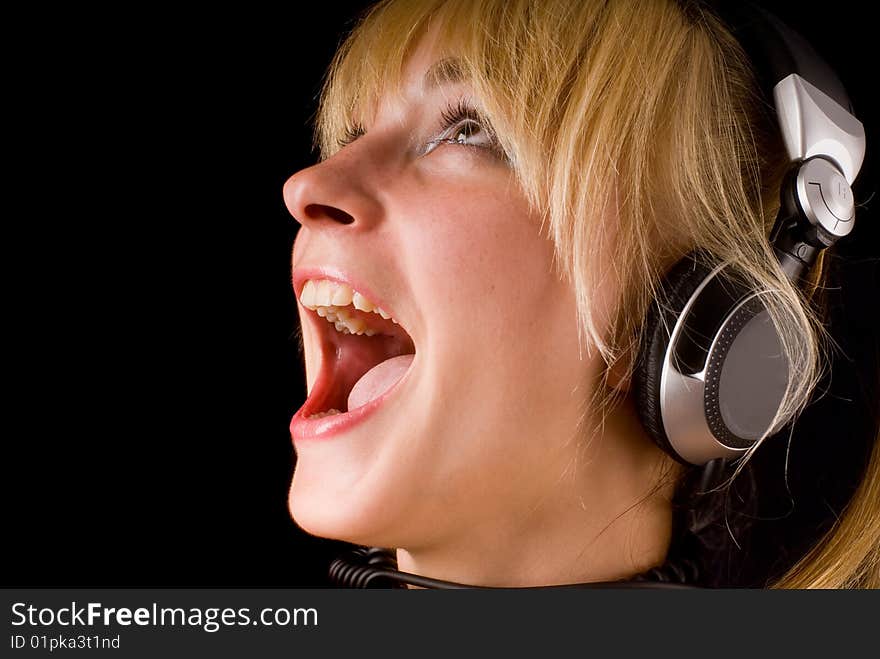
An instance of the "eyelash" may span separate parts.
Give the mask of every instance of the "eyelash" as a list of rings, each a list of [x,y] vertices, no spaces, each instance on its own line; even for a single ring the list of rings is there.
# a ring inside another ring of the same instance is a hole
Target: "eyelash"
[[[456,105],[449,105],[441,112],[442,122],[440,128],[441,134],[447,134],[450,129],[468,124],[476,126],[488,134],[490,144],[486,146],[461,142],[455,137],[441,137],[433,139],[426,143],[423,155],[426,155],[440,144],[446,143],[473,148],[488,150],[503,158],[506,158],[489,123],[474,107],[468,104],[463,100],[459,100]],[[337,141],[340,147],[346,146],[365,134],[365,128],[359,124],[346,126],[345,135]]]
[[[337,142],[340,148],[344,147],[353,142],[366,132],[362,125],[358,124],[353,125],[355,126],[347,125],[345,129],[345,134],[342,138],[337,140]]]
[[[446,143],[478,149],[488,150],[502,157],[504,156],[491,125],[478,111],[463,100],[459,100],[458,104],[447,106],[441,113],[442,121],[441,130],[445,135],[452,129],[462,127],[466,125],[476,126],[488,135],[489,145],[467,144],[458,140],[457,135],[460,131],[456,131],[456,137],[440,137],[428,142],[425,147],[431,147],[424,154],[428,153],[440,144]]]

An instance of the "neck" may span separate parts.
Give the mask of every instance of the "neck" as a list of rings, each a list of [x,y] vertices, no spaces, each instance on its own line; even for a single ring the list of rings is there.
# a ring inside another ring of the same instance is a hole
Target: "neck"
[[[468,529],[467,533],[433,546],[396,550],[399,570],[428,577],[478,586],[518,587],[556,585],[625,579],[663,563],[669,546],[671,530],[671,501],[677,467],[645,437],[628,404],[624,404],[609,416],[601,435],[588,439],[565,475],[561,474],[558,485],[529,511],[518,511],[504,518],[494,518]]]

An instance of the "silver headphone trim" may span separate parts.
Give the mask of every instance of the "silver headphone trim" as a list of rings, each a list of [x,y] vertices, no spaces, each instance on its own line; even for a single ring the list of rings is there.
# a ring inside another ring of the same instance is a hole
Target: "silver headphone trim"
[[[854,224],[855,206],[851,188],[834,164],[823,157],[816,156],[802,164],[796,178],[796,188],[799,202],[808,221],[814,225],[821,227],[827,235],[818,234],[825,244],[829,244],[850,233]]]
[[[773,91],[778,121],[787,152],[792,163],[817,156],[824,156],[833,160],[838,166],[849,184],[853,183],[858,174],[864,159],[866,144],[864,126],[859,120],[820,89],[794,72],[777,83]]]
[[[699,295],[708,284],[725,266],[721,264],[717,266],[706,276],[692,295],[677,319],[670,336],[661,371],[660,394],[660,410],[664,431],[671,446],[681,458],[695,465],[701,465],[717,458],[733,459],[742,455],[749,448],[732,448],[720,442],[713,434],[706,420],[704,397],[705,389],[705,368],[696,374],[682,374],[673,363],[674,348],[683,330],[686,319]],[[724,329],[739,309],[758,294],[754,293],[743,298],[728,312],[715,335],[707,355],[707,364],[717,346]]]

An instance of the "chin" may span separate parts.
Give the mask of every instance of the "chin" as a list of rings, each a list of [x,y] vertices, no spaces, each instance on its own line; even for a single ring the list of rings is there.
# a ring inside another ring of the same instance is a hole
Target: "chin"
[[[381,496],[369,496],[354,489],[348,489],[347,493],[341,496],[330,487],[325,480],[318,478],[306,478],[306,474],[298,467],[294,474],[288,498],[289,513],[296,524],[307,533],[314,536],[361,545],[389,547],[395,546],[390,531],[392,518],[391,507]]]

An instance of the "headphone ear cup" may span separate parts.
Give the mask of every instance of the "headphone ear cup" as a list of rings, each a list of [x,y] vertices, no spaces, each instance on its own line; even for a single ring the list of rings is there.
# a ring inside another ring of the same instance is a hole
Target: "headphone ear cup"
[[[635,401],[642,426],[657,445],[678,461],[690,465],[673,448],[664,429],[661,412],[660,395],[661,374],[665,356],[669,345],[671,331],[683,309],[698,287],[711,272],[712,267],[694,253],[690,253],[671,268],[659,285],[658,297],[651,301],[648,309],[641,341],[639,354],[634,371],[633,382]]]

